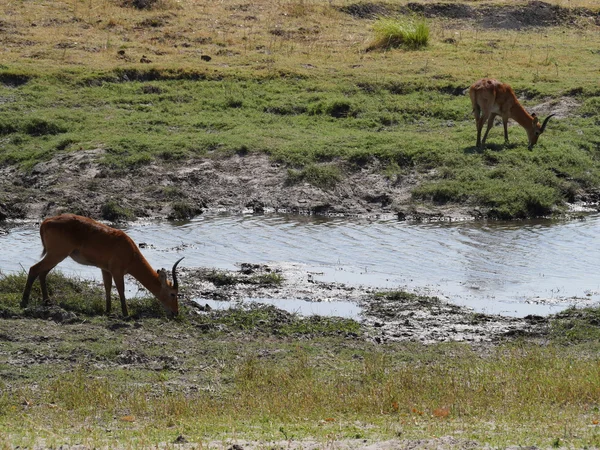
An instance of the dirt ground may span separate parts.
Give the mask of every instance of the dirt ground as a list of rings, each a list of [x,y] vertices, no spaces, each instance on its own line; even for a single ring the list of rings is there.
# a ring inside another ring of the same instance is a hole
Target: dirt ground
[[[445,437],[415,440],[402,439],[372,442],[368,440],[333,440],[325,443],[311,440],[295,441],[275,441],[263,442],[240,440],[234,440],[230,442],[214,442],[202,445],[186,443],[183,436],[178,442],[168,443],[162,443],[152,448],[157,450],[170,449],[188,450],[205,448],[219,450],[285,450],[395,450],[466,450],[483,449],[488,450],[494,448],[486,445],[481,445],[476,441],[455,438],[450,436]],[[88,450],[91,448],[83,445],[62,445],[61,450]],[[540,447],[532,446],[526,447],[518,446],[506,446],[504,450],[538,450]],[[33,450],[46,450],[45,446],[36,446]]]

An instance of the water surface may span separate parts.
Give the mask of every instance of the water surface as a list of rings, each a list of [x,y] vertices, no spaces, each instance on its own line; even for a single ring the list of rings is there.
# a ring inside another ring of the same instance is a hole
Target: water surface
[[[419,293],[443,296],[455,303],[472,307],[477,311],[518,316],[556,312],[572,304],[594,304],[600,301],[600,273],[598,264],[600,253],[600,215],[592,215],[582,220],[566,221],[496,222],[478,223],[470,222],[421,224],[401,222],[392,217],[373,219],[328,218],[285,215],[225,215],[211,214],[180,225],[167,222],[132,223],[125,230],[138,243],[146,243],[143,253],[155,268],[170,267],[178,257],[186,256],[181,265],[236,269],[238,262],[260,263],[289,262],[303,264],[320,280],[393,289],[406,289]],[[0,269],[5,273],[27,269],[40,258],[41,246],[37,226],[25,225],[10,229],[8,234],[0,235]],[[66,273],[101,280],[99,269],[81,266],[68,259],[58,266]]]

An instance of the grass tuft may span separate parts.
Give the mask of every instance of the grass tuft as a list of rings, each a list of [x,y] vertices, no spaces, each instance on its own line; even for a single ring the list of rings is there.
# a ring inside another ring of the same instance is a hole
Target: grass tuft
[[[400,47],[412,50],[419,49],[428,46],[430,30],[429,26],[424,19],[402,19],[402,20],[387,18],[380,18],[374,23],[373,28],[375,35],[375,39],[370,46],[368,50],[397,48]]]
[[[311,164],[300,170],[288,169],[287,183],[290,185],[306,182],[316,187],[323,189],[333,189],[342,178],[341,170],[336,166],[330,164],[322,165]]]
[[[198,215],[202,213],[202,209],[194,204],[190,202],[186,201],[178,201],[171,204],[172,211],[168,216],[168,220],[179,221],[183,221],[191,219]]]
[[[132,211],[128,208],[121,206],[120,203],[115,200],[109,200],[102,206],[101,211],[101,215],[103,219],[114,222],[133,220],[135,217]]]

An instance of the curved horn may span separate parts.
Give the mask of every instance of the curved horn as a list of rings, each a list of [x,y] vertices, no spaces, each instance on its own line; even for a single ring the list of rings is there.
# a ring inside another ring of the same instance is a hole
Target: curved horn
[[[176,268],[179,263],[185,258],[183,257],[174,263],[172,270],[173,286],[176,289],[178,289],[178,282],[176,274]]]
[[[552,114],[548,116],[547,116],[542,125],[540,131],[540,133],[543,133],[550,118],[554,116],[556,114]]]

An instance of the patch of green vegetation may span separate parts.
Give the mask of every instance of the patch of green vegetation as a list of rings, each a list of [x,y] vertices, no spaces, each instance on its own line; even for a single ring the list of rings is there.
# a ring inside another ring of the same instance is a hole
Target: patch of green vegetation
[[[171,206],[172,210],[168,217],[169,220],[180,221],[188,220],[202,213],[202,209],[198,206],[191,203],[187,201],[176,201]]]
[[[424,304],[439,303],[439,299],[435,297],[422,296],[404,291],[392,291],[394,292],[375,293],[375,299],[384,299],[392,302],[405,303],[411,303],[418,302]]]
[[[387,49],[401,47],[413,50],[427,46],[429,42],[430,28],[427,22],[423,19],[407,19],[380,18],[373,24],[373,29],[376,37],[374,42],[370,45],[369,49]]]
[[[87,442],[99,445],[106,442],[172,442],[180,435],[193,444],[229,437],[232,423],[236,425],[236,437],[263,442],[280,439],[284,435],[297,441],[308,439],[329,442],[333,439],[365,439],[382,440],[397,439],[401,429],[403,439],[429,438],[433,435],[468,434],[469,442],[494,445],[498,443],[549,446],[557,439],[570,447],[598,446],[598,438],[593,427],[598,389],[597,355],[578,359],[563,347],[522,344],[499,346],[482,355],[466,345],[438,345],[400,344],[381,347],[353,338],[325,337],[301,341],[280,337],[275,341],[244,339],[215,340],[215,335],[191,335],[188,326],[172,323],[168,330],[155,329],[165,350],[188,349],[182,366],[153,372],[144,368],[153,356],[137,346],[123,354],[128,367],[104,369],[82,363],[65,372],[62,366],[45,363],[45,377],[39,372],[35,391],[21,380],[13,381],[0,422],[11,433],[12,443],[22,443],[34,433],[38,438],[64,436],[58,443]],[[144,330],[128,329],[109,333],[96,332],[96,337],[106,343]],[[194,373],[193,391],[188,384],[189,370],[196,367],[204,369]],[[187,339],[184,344],[168,336],[173,333]],[[488,431],[491,422],[496,427],[493,435]]]
[[[550,322],[550,334],[553,340],[570,344],[594,341],[600,342],[600,308],[570,308],[553,316]]]
[[[166,199],[175,200],[181,199],[185,195],[182,189],[178,187],[174,186],[166,186],[162,188],[162,194]]]
[[[20,305],[23,289],[24,291],[27,276],[24,273],[20,274],[5,274],[0,271],[0,316],[7,317],[20,313]]]
[[[239,276],[224,271],[213,269],[204,274],[203,278],[208,281],[212,283],[216,286],[225,286],[234,285],[240,282],[239,280]]]
[[[552,148],[547,147],[547,136],[543,135],[535,148],[531,152],[524,147],[511,144],[504,148],[496,147],[493,143],[484,152],[473,152],[467,148],[461,153],[430,153],[431,165],[436,168],[433,180],[422,184],[413,191],[414,199],[430,201],[438,204],[459,203],[488,208],[490,217],[506,219],[547,216],[560,211],[565,201],[575,201],[578,187],[597,185],[600,173],[583,169],[595,165],[595,150],[588,145],[581,144],[581,151],[573,153],[568,150],[571,144],[563,142],[561,138],[553,139]],[[555,124],[556,128],[570,124]]]
[[[213,269],[203,274],[203,278],[217,286],[230,286],[238,284],[247,284],[269,286],[277,286],[282,284],[285,278],[279,273],[275,272],[259,273],[255,273],[252,270],[249,274],[241,273],[234,273],[221,270]]]
[[[55,269],[48,275],[46,280],[51,303],[68,312],[89,317],[106,315],[106,301],[103,287],[88,281],[67,276]],[[23,272],[16,274],[0,274],[0,316],[21,317],[24,313],[20,306],[21,296],[27,280],[27,274]],[[150,317],[165,317],[164,310],[158,301],[152,296],[139,296],[127,300],[130,313],[133,318]],[[33,285],[28,307],[33,310],[33,316],[44,315],[44,311],[37,311],[42,305],[41,290],[37,279]],[[117,296],[113,295],[112,304],[113,310],[120,311],[120,301]]]
[[[275,272],[271,272],[269,273],[265,273],[251,276],[246,283],[266,286],[278,286],[282,284],[285,278],[280,274]]]
[[[101,215],[103,219],[115,222],[133,220],[135,216],[132,211],[128,208],[123,207],[117,200],[109,200],[101,207]]]
[[[53,270],[47,277],[46,282],[52,303],[68,311],[91,316],[103,314],[105,306],[104,290],[86,281],[65,276],[61,271]],[[21,296],[27,280],[27,274],[24,272],[16,274],[0,274],[0,307],[5,314],[18,315],[23,314],[20,306]],[[33,285],[28,306],[34,308],[41,305],[41,290],[37,279]]]
[[[326,99],[328,100],[316,102],[306,109],[309,114],[318,115],[323,114],[335,118],[345,118],[352,117],[356,118],[360,112],[359,108],[353,103],[347,99]]]
[[[34,137],[40,137],[64,133],[68,131],[67,127],[58,122],[41,118],[35,117],[24,120],[20,118],[9,118],[6,114],[4,117],[0,117],[0,135],[8,135],[16,133],[22,133]]]
[[[333,189],[338,182],[342,179],[342,175],[341,170],[337,166],[330,164],[323,164],[319,165],[311,164],[300,170],[288,169],[287,178],[287,183],[291,185],[306,182],[322,189]]]
[[[584,100],[583,105],[579,108],[579,113],[585,117],[593,117],[597,118],[600,114],[600,97],[591,97]]]
[[[224,310],[212,311],[210,315],[199,316],[195,322],[199,328],[208,331],[213,331],[218,325],[225,326],[231,331],[250,331],[254,333],[263,333],[280,336],[302,335],[307,336],[331,336],[344,335],[355,337],[362,334],[361,325],[354,320],[335,317],[328,317],[314,316],[304,317],[285,312],[271,305],[252,304],[232,307]]]
[[[288,167],[289,184],[307,182],[324,189],[331,189],[346,176],[340,168],[348,161],[350,168],[378,164],[387,175],[411,173],[424,180],[414,193],[415,202],[468,204],[490,210],[491,217],[516,218],[550,214],[560,210],[561,205],[600,183],[599,145],[595,140],[595,93],[583,89],[577,98],[582,101],[581,116],[552,120],[535,149],[528,151],[525,131],[517,126],[510,128],[511,145],[500,144],[502,137],[501,127],[492,128],[486,151],[475,150],[475,126],[468,98],[461,94],[471,80],[454,77],[391,79],[364,74],[351,78],[252,78],[247,74],[229,75],[218,80],[167,68],[141,68],[127,74],[128,82],[114,82],[115,73],[105,74],[100,85],[80,82],[90,73],[73,72],[63,78],[35,77],[19,87],[0,88],[0,96],[9,95],[15,100],[5,104],[0,120],[0,133],[6,137],[0,152],[0,161],[29,168],[63,150],[104,148],[101,161],[111,170],[134,170],[157,159],[177,163],[193,157],[220,156],[265,152]],[[38,133],[28,134],[16,118],[25,116],[33,109],[43,122],[30,128]],[[535,84],[540,97],[556,96],[555,84]],[[527,83],[513,84],[519,95],[532,87]],[[70,124],[63,134],[50,134],[63,124]],[[238,107],[231,107],[231,98],[242,100]],[[111,118],[110,130],[103,125],[107,116]]]

